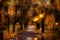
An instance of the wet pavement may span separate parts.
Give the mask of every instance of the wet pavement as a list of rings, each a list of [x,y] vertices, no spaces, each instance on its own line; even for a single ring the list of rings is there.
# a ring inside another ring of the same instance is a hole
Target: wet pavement
[[[60,35],[59,35],[56,33],[50,33],[52,32],[46,33],[42,33],[38,34],[40,33],[30,32],[22,32],[18,33],[18,34],[15,38],[14,40],[16,39],[19,40],[29,40],[27,39],[32,40],[36,40],[34,39],[39,40],[60,40]]]

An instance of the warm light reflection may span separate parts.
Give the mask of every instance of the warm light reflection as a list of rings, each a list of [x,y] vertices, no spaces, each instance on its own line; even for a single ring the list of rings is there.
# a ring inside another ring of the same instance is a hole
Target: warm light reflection
[[[40,14],[32,20],[35,22],[38,21],[40,19],[44,18],[44,14]]]
[[[15,32],[19,32],[18,31],[20,28],[20,24],[17,22],[15,25]]]
[[[39,17],[42,18],[45,16],[42,14],[40,14]]]
[[[33,19],[35,22],[39,20],[39,18],[37,17]]]
[[[58,22],[56,22],[56,25],[58,25]]]

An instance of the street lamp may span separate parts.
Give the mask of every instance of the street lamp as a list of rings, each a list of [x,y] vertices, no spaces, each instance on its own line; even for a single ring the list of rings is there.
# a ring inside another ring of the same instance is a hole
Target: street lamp
[[[40,18],[36,17],[32,20],[35,22],[39,20],[39,19]]]
[[[40,18],[44,18],[44,14],[39,14],[39,18],[42,19]]]
[[[44,14],[40,14],[34,18],[33,19],[34,22],[37,22],[40,18],[42,20],[44,18]]]

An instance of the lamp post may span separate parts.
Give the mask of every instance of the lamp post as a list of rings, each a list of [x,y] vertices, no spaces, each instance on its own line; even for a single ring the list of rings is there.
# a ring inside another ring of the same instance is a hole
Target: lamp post
[[[45,16],[45,12],[44,12],[42,13],[41,13],[37,16],[34,18],[33,19],[34,22],[38,22],[38,24],[40,20],[40,27],[42,27],[42,32],[44,32],[44,24]],[[39,30],[40,30],[40,29],[39,28]]]

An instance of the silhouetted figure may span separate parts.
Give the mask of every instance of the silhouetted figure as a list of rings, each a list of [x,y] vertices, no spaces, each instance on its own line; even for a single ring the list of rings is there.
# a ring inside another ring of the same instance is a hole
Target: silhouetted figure
[[[40,24],[38,23],[36,23],[37,28],[40,29]]]
[[[42,21],[42,33],[44,33],[44,18]]]

